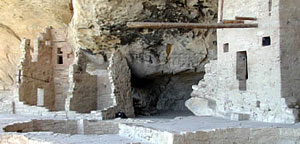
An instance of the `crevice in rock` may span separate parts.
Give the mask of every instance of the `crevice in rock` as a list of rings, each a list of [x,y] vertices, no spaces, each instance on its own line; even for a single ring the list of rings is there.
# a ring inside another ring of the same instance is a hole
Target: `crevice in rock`
[[[20,41],[21,41],[21,38],[16,34],[14,30],[13,30],[8,26],[1,23],[0,24],[0,28],[1,28],[7,31],[8,33],[12,35]]]

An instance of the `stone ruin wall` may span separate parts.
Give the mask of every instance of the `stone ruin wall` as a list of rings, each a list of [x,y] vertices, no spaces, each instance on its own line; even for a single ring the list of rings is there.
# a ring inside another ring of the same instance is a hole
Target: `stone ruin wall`
[[[296,24],[291,18],[290,24],[286,25],[286,19],[278,19],[282,17],[294,16],[292,18],[297,17],[297,8],[291,5],[284,5],[286,1],[273,0],[272,3],[265,1],[237,1],[239,2],[227,0],[224,4],[224,11],[223,13],[224,19],[234,19],[235,16],[254,17],[259,18],[255,23],[259,23],[259,28],[255,29],[222,29],[218,30],[218,61],[211,61],[211,64],[207,65],[206,75],[204,80],[200,81],[198,86],[193,86],[194,90],[192,94],[193,98],[185,103],[196,115],[211,115],[224,117],[236,120],[252,120],[268,122],[293,123],[298,120],[296,101],[298,95],[296,94],[297,80],[291,80],[295,75],[299,76],[297,69],[299,64],[293,64],[292,59],[297,61],[298,57],[296,48],[297,42],[292,38],[291,42],[286,35],[292,30],[291,34],[296,35],[295,31],[297,31]],[[240,89],[242,85],[238,79],[237,69],[237,52],[246,51],[247,55],[248,74],[244,88]],[[268,36],[272,39],[270,45],[263,46],[263,38]],[[293,9],[294,14],[287,14],[284,9]],[[229,44],[229,51],[224,51],[225,44]],[[247,3],[247,6],[242,6]]]
[[[281,91],[282,97],[286,98],[286,101],[290,108],[299,108],[300,104],[300,78],[299,80],[300,74],[300,51],[299,47],[300,43],[299,39],[300,39],[299,31],[300,31],[299,27],[300,11],[299,7],[297,7],[300,3],[300,1],[294,0],[284,1],[286,0],[281,0],[279,3],[279,8],[280,12],[279,16],[280,22],[280,44],[281,50],[280,48],[281,66]]]
[[[120,51],[115,51],[112,55],[110,60],[109,69],[108,67],[109,73],[109,78],[112,85],[112,93],[114,96],[115,102],[115,106],[104,113],[102,114],[108,115],[105,117],[109,117],[111,118],[115,117],[111,114],[114,114],[118,112],[123,112],[125,113],[127,117],[133,117],[135,116],[134,112],[133,101],[133,96],[131,92],[132,87],[131,86],[131,72],[128,65],[126,58],[122,54]]]
[[[54,79],[55,99],[55,110],[62,111],[60,110],[65,110],[65,101],[67,97],[68,93],[69,85],[69,66],[73,63],[74,59],[74,56],[72,48],[68,42],[67,41],[67,36],[68,34],[66,29],[52,29],[51,33],[54,37],[52,39],[53,44],[52,45],[52,57],[54,73],[53,74]],[[58,60],[60,56],[61,60]]]
[[[89,59],[88,55],[86,52],[80,51],[76,54],[76,58],[74,64],[69,68],[71,69],[70,74],[70,81],[71,85],[70,90],[69,89],[70,93],[67,103],[69,103],[69,108],[66,108],[66,110],[74,111],[82,113],[89,113],[93,110],[97,110],[97,75],[92,75],[87,72],[87,68],[90,63],[92,63]]]
[[[85,50],[79,50],[77,54],[76,59],[74,63],[71,68],[70,75],[71,86],[69,92],[70,90],[70,95],[67,99],[67,103],[70,102],[69,106],[65,109],[82,113],[89,113],[93,111],[101,112],[103,119],[107,119],[114,118],[116,112],[123,112],[130,117],[134,117],[134,113],[132,99],[131,90],[130,75],[130,71],[126,61],[120,52],[114,52],[111,54],[111,58],[105,61],[102,55],[93,54]]]
[[[25,104],[43,106],[51,110],[64,110],[64,104],[68,89],[68,69],[69,65],[73,62],[73,56],[71,48],[66,41],[66,33],[65,29],[53,29],[49,27],[45,29],[34,42],[34,50],[35,51],[31,52],[31,48],[29,44],[29,40],[23,40],[21,47],[23,50],[23,57],[21,60],[21,64],[19,67],[17,82],[19,100],[25,102]],[[58,63],[58,55],[62,55],[62,59],[61,64]],[[40,90],[42,97],[39,102],[38,100],[39,90]],[[58,54],[58,48],[60,53]]]
[[[34,51],[31,57],[31,48],[29,44],[29,40],[23,40],[21,48],[23,49],[23,59],[21,59],[21,65],[19,66],[18,79],[17,83],[19,90],[18,92],[19,96],[19,100],[24,102],[29,105],[37,105],[37,97],[38,89],[44,89],[44,106],[51,110],[55,109],[54,105],[55,101],[54,94],[53,69],[52,56],[51,37],[51,33],[49,28],[47,28],[44,33],[43,33],[35,40],[34,45]]]

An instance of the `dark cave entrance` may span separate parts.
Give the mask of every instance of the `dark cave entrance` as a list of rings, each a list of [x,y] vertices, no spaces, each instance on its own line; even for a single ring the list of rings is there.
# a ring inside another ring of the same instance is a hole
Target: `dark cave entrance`
[[[192,92],[192,85],[197,85],[199,81],[204,77],[204,73],[189,73],[184,73],[173,75],[165,75],[153,76],[144,78],[140,78],[132,74],[132,80],[133,95],[135,114],[137,117],[142,116],[165,116],[169,117],[176,116],[185,116],[194,115],[188,109],[185,105],[185,101],[189,99]]]

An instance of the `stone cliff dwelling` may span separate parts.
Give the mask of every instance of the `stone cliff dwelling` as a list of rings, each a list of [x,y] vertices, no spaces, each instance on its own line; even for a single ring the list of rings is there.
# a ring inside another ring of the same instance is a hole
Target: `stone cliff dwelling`
[[[0,144],[63,143],[140,144],[144,143],[163,144],[184,144],[211,143],[215,144],[274,143],[300,143],[299,103],[300,49],[300,1],[292,0],[161,0],[154,1],[144,0],[119,1],[115,0],[55,0],[42,3],[38,0],[33,2],[17,0],[0,2],[0,40]],[[12,6],[23,12],[13,11],[13,20],[2,17],[1,13],[11,12]],[[33,19],[27,19],[33,15],[37,16]],[[46,7],[39,10],[35,7]],[[16,52],[10,52],[13,47]],[[15,47],[20,44],[19,50]],[[12,43],[14,39],[17,43]]]
[[[247,1],[247,5],[244,5],[245,1],[234,2],[230,0],[225,0],[222,16],[223,19],[232,19],[238,16],[252,17],[256,19],[249,19],[249,23],[254,22],[259,24],[259,27],[254,29],[221,29],[217,30],[218,44],[218,60],[210,62],[206,67],[206,76],[197,86],[193,86],[194,90],[192,94],[193,98],[187,101],[187,106],[197,115],[208,115],[225,117],[235,120],[251,120],[269,122],[293,123],[298,121],[299,107],[299,84],[297,78],[299,75],[299,54],[298,31],[299,9],[294,8],[294,4],[298,4],[300,2],[292,1],[268,0],[268,2],[258,1]],[[197,108],[193,105],[202,105]]]

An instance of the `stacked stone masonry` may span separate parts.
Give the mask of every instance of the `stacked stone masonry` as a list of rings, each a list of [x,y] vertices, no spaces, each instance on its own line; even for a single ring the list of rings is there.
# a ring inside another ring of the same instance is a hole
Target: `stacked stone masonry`
[[[130,71],[126,60],[119,51],[113,52],[110,56],[111,58],[107,60],[100,54],[94,54],[89,51],[76,48],[75,50],[67,41],[68,34],[66,29],[54,29],[50,27],[44,30],[35,41],[33,52],[31,49],[29,40],[23,39],[21,44],[22,58],[18,68],[17,77],[18,81],[16,83],[13,96],[15,98],[10,103],[13,113],[17,113],[30,114],[40,116],[49,116],[58,118],[79,119],[85,117],[89,119],[103,119],[114,118],[116,112],[125,112],[127,116],[134,117],[134,113],[131,94]]]
[[[255,17],[258,21],[246,21],[246,23],[259,23],[258,28],[246,29],[221,29],[217,31],[218,36],[218,60],[212,62],[206,68],[207,75],[197,86],[193,86],[192,98],[186,102],[187,107],[197,115],[206,115],[219,116],[237,120],[251,120],[268,122],[289,123],[293,123],[298,121],[299,105],[299,85],[298,78],[300,74],[299,69],[299,40],[298,42],[299,35],[298,30],[300,26],[297,19],[300,18],[298,5],[300,5],[299,1],[274,0],[270,1],[262,0],[251,1],[241,0],[240,1],[226,0],[222,11],[224,19],[235,19],[236,16],[247,17]],[[244,63],[240,61],[239,56],[241,56]]]

